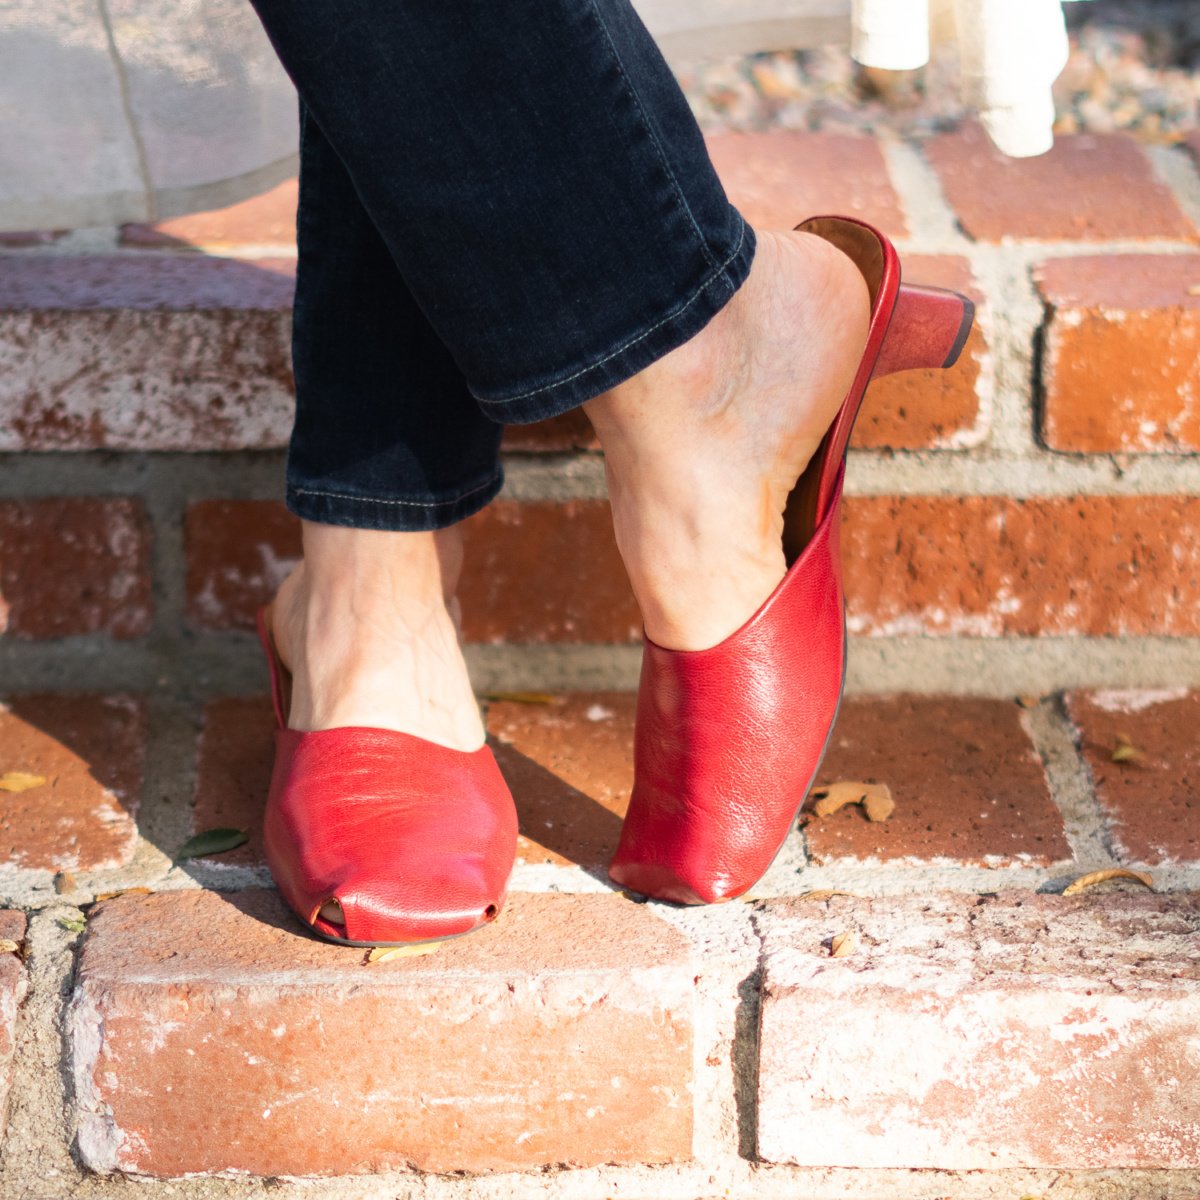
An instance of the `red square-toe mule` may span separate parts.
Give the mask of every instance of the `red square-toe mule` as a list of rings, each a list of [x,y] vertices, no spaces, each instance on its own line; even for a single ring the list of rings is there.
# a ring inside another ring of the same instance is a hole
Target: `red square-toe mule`
[[[276,756],[264,824],[265,849],[269,868],[283,896],[305,923],[326,939],[353,945],[398,945],[444,939],[473,931],[494,919],[503,905],[517,847],[517,818],[513,800],[489,747],[460,752],[408,734],[385,729],[353,727],[307,732],[287,728],[290,680],[274,646],[267,608],[258,613],[259,635],[268,658],[277,721]],[[332,900],[340,907],[343,923],[328,920],[321,910]]]
[[[906,369],[950,367],[958,358],[973,320],[973,303],[954,292],[901,285],[899,259],[887,238],[866,224],[847,218],[817,217],[797,227],[828,240],[851,258],[867,281],[871,303],[868,339],[853,385],[820,446],[789,498],[784,521],[785,578],[748,622],[719,645],[700,651],[667,650],[645,639],[636,721],[634,790],[610,873],[614,881],[646,895],[687,904],[713,903],[740,896],[762,876],[781,847],[817,774],[839,706],[844,682],[846,645],[839,534],[845,454],[851,431],[869,379]]]

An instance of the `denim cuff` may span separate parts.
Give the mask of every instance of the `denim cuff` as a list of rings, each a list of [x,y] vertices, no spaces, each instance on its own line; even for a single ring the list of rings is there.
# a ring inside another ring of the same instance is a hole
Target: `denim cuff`
[[[756,249],[754,232],[738,213],[740,235],[732,253],[710,273],[706,279],[657,322],[605,350],[591,363],[565,368],[558,377],[517,395],[488,396],[472,391],[481,411],[494,421],[505,424],[527,424],[557,416],[619,385],[698,334],[726,304],[747,279]]]
[[[289,511],[304,520],[322,524],[383,531],[422,532],[446,528],[463,520],[484,508],[501,490],[504,480],[503,469],[498,468],[485,482],[466,485],[453,493],[420,497],[388,498],[372,497],[342,490],[329,490],[289,485],[286,494],[286,505]]]

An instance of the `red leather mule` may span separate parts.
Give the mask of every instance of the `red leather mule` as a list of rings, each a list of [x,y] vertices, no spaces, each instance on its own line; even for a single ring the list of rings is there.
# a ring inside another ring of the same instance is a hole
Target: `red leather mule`
[[[517,820],[514,803],[490,749],[461,752],[404,733],[364,726],[309,732],[289,730],[290,678],[275,649],[267,608],[258,613],[258,632],[269,661],[276,718],[276,756],[264,824],[266,856],[272,874],[286,901],[313,930],[327,939],[351,945],[398,945],[443,939],[472,931],[494,919],[503,904],[516,850]],[[330,899],[339,903],[345,924],[327,920],[320,911]]]
[[[851,219],[818,216],[797,227],[826,239],[851,257],[868,283],[872,311],[866,347],[851,389],[814,457],[789,497],[785,514],[784,547],[788,570],[783,581],[745,625],[717,646],[701,651],[672,651],[645,640],[635,733],[635,785],[610,875],[619,884],[653,897],[688,904],[713,903],[740,896],[760,878],[778,852],[816,776],[840,703],[845,671],[845,627],[839,536],[845,452],[868,380],[904,369],[953,366],[973,322],[973,303],[960,295],[935,289],[901,286],[899,260],[888,239],[869,226]]]

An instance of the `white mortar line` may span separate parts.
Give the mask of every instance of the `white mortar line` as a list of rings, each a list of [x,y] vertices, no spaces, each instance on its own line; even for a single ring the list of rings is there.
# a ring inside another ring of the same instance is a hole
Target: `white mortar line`
[[[897,248],[912,254],[966,254],[972,244],[959,229],[956,215],[944,196],[939,179],[920,152],[913,144],[888,137],[879,137],[878,142],[893,187],[899,199],[910,233],[906,239],[896,239]]]
[[[74,1123],[65,1074],[62,1021],[71,986],[74,964],[72,948],[82,936],[60,926],[59,919],[81,918],[80,910],[60,904],[30,917],[26,938],[29,993],[17,1016],[9,1114],[0,1173],[6,1195],[38,1197],[42,1200],[72,1194],[83,1179],[68,1150]]]
[[[1079,752],[1074,729],[1056,697],[1022,712],[1021,721],[1043,763],[1052,799],[1062,813],[1065,834],[1080,871],[1094,870],[1117,865],[1112,850],[1108,824],[1097,800],[1091,773]]]
[[[1152,165],[1157,176],[1170,189],[1181,209],[1191,222],[1200,230],[1200,175],[1191,156],[1183,149],[1164,146],[1143,145],[1143,149]]]

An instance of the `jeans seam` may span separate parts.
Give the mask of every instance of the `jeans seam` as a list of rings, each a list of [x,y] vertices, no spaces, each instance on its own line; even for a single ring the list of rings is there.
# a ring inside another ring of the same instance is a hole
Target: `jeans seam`
[[[500,478],[498,474],[492,476],[483,484],[459,495],[445,500],[426,502],[403,500],[388,500],[371,497],[365,497],[323,490],[295,487],[288,489],[296,496],[316,496],[369,504],[430,508],[436,508],[456,504],[492,486]]]
[[[746,222],[739,216],[739,237],[736,247],[724,261],[715,267],[709,276],[702,281],[688,298],[654,325],[617,347],[604,357],[582,368],[570,376],[520,394],[497,400],[480,399],[480,403],[489,406],[501,406],[520,401],[563,386],[598,368],[646,338],[664,325],[678,317],[695,303],[719,275],[723,273],[740,253],[745,239]]]
[[[698,239],[704,256],[711,265],[715,264],[715,259],[675,174],[671,167],[655,130],[649,119],[625,67],[600,8],[597,0],[591,0],[591,7],[609,45],[627,91],[641,117],[644,126],[650,137],[662,166],[671,182],[674,191]]]

